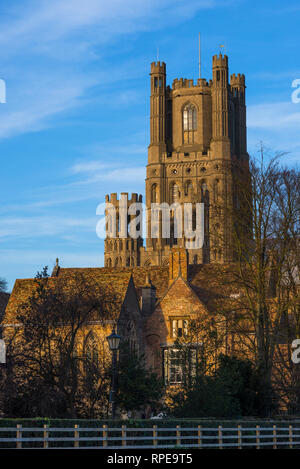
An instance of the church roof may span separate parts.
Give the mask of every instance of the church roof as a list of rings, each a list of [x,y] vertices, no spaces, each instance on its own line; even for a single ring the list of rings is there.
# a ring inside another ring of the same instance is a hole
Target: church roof
[[[77,272],[92,278],[97,281],[102,282],[102,281],[116,283],[121,286],[121,285],[128,284],[130,276],[132,275],[134,283],[138,296],[140,296],[142,287],[145,285],[147,272],[150,274],[151,282],[155,287],[157,292],[157,296],[161,297],[164,293],[168,285],[168,267],[160,267],[155,266],[151,267],[131,267],[109,268],[60,268],[58,275],[60,277],[66,277],[72,273],[76,273]]]
[[[169,270],[168,266],[151,266],[149,267],[131,267],[109,268],[105,267],[93,268],[60,268],[55,272],[55,276],[51,277],[50,281],[54,282],[58,279],[71,279],[74,275],[79,274],[88,281],[90,280],[99,284],[106,288],[111,287],[116,293],[121,306],[125,297],[131,275],[137,292],[138,297],[140,297],[142,288],[146,282],[146,276],[149,272],[151,281],[156,290],[156,296],[159,301],[163,297],[168,289],[169,283]],[[230,279],[230,275],[226,266],[214,264],[207,264],[205,265],[190,265],[188,283],[199,298],[206,306],[209,311],[215,311],[218,303],[230,298],[233,292],[239,292]],[[28,299],[32,294],[37,284],[35,279],[17,279],[7,305],[4,319],[6,323],[15,322],[15,313],[18,307]]]
[[[72,286],[72,281],[78,272],[85,282],[92,285],[96,283],[101,286],[103,285],[103,289],[109,289],[116,294],[116,303],[119,303],[120,309],[124,300],[130,280],[131,274],[130,272],[103,272],[101,268],[97,269],[60,269],[58,276],[49,278],[49,285],[53,285],[62,279],[65,279],[66,287],[68,283]],[[8,303],[5,312],[3,320],[4,324],[15,323],[16,321],[16,312],[20,306],[26,302],[34,292],[37,287],[38,283],[36,279],[17,279],[15,283]]]

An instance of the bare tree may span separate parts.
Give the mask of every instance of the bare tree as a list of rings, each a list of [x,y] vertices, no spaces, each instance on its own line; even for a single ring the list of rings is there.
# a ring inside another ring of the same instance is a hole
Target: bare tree
[[[241,295],[237,302],[242,313],[238,326],[245,325],[245,334],[253,334],[255,339],[252,343],[255,361],[265,388],[266,402],[266,413],[270,412],[272,400],[272,381],[275,349],[278,343],[279,334],[282,330],[283,317],[295,300],[295,288],[286,285],[286,280],[292,273],[299,258],[295,250],[299,240],[299,172],[295,170],[289,170],[280,166],[279,157],[271,158],[266,161],[264,150],[262,146],[259,161],[250,160],[250,179],[249,173],[241,168],[236,172],[237,176],[234,182],[236,189],[236,199],[233,203],[230,215],[233,221],[232,246],[235,253],[235,266],[230,270],[235,285],[240,289]]]
[[[7,290],[7,282],[4,278],[0,278],[0,292],[6,292]]]
[[[99,331],[105,330],[106,323],[114,320],[118,311],[118,299],[116,293],[106,285],[105,288],[91,278],[87,279],[79,273],[65,277],[50,278],[45,271],[36,279],[31,297],[17,309],[17,320],[20,326],[14,329],[12,334],[7,333],[8,357],[8,373],[6,383],[4,404],[8,414],[16,416],[62,416],[74,418],[80,416],[90,417],[103,415],[107,410],[109,381],[108,371],[110,364],[110,358],[105,347],[105,339]]]

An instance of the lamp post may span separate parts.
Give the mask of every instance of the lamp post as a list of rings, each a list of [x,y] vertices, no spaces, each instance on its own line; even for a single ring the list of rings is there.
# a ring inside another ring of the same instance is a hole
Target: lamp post
[[[6,345],[4,340],[3,340],[0,335],[0,365],[6,365]]]
[[[110,397],[110,400],[112,404],[112,419],[116,418],[115,417],[115,402],[116,380],[116,374],[117,354],[117,350],[118,352],[121,337],[117,334],[116,335],[115,328],[114,328],[112,333],[107,337],[107,342],[108,340],[109,347],[112,353],[112,385]]]

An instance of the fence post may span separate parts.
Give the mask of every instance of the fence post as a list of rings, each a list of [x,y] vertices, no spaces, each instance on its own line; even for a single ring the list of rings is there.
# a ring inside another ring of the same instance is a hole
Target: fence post
[[[241,425],[238,425],[238,449],[242,449],[242,434],[241,427],[242,429]]]
[[[260,425],[256,425],[256,449],[260,449]]]
[[[201,449],[202,445],[202,432],[201,427],[202,426],[198,425],[198,445]]]
[[[273,449],[277,449],[277,438],[276,429],[276,425],[273,425]]]
[[[44,440],[43,444],[43,448],[48,448],[48,435],[49,437],[48,429],[48,425],[45,424],[44,427],[44,431],[43,436]]]
[[[17,436],[16,434],[17,439],[21,439],[22,437],[22,426],[21,424],[17,424]],[[16,447],[18,448],[16,449],[21,449],[22,447],[22,441],[17,441]]]
[[[153,425],[153,446],[157,446],[157,425]]]
[[[176,437],[177,437],[176,441],[176,445],[180,446],[181,444],[181,434],[180,427],[181,429],[180,425],[177,425],[176,428],[177,429],[176,432]]]
[[[122,446],[126,446],[126,425],[122,425]]]
[[[79,436],[79,429],[78,431],[79,426],[77,425],[78,424],[74,425],[74,447],[79,447],[79,440],[78,442]]]
[[[103,425],[103,430],[102,434],[103,438],[103,446],[106,447],[107,445],[107,440],[104,438],[107,438],[107,425]]]
[[[289,425],[289,448],[292,449],[293,447],[293,426],[291,425]]]
[[[222,449],[223,448],[222,441],[222,426],[219,426],[218,429],[218,435],[219,445],[219,449]]]

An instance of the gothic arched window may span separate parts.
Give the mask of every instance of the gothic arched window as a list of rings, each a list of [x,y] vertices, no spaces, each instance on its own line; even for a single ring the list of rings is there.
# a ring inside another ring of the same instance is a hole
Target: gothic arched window
[[[87,360],[96,364],[99,360],[99,355],[98,342],[99,342],[93,333],[94,332],[90,332],[86,338],[85,342],[84,353]]]
[[[220,193],[220,186],[219,181],[217,178],[214,182],[213,189],[214,201],[215,203],[218,202],[219,197]]]
[[[193,105],[189,103],[184,107],[183,112],[183,143],[188,144],[193,144],[195,139],[195,132],[197,128],[197,114],[196,107]]]
[[[193,186],[191,181],[187,181],[185,185],[185,195],[187,196],[192,195],[193,191]]]

